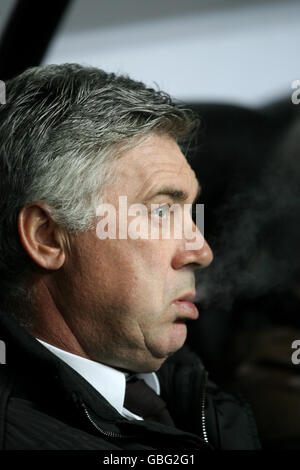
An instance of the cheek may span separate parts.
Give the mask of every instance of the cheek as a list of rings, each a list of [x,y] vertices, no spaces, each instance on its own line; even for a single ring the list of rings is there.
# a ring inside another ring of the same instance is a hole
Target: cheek
[[[158,243],[151,242],[147,241],[147,243],[142,244],[139,246],[135,246],[133,250],[131,251],[130,264],[128,269],[131,270],[132,276],[130,280],[135,287],[140,290],[145,289],[149,294],[149,290],[153,295],[160,296],[164,292],[170,273],[170,260],[166,253],[159,249]]]
[[[170,248],[171,240],[99,240],[94,244],[93,249],[85,253],[85,257],[81,259],[79,277],[84,283],[91,296],[102,297],[108,295],[113,299],[136,305],[136,307],[147,311],[147,305],[152,309],[160,310],[166,299],[170,290],[172,273],[171,264],[172,257]]]

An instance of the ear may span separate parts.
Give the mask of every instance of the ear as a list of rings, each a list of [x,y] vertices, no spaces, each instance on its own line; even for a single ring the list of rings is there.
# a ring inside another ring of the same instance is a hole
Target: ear
[[[28,254],[36,264],[46,269],[54,270],[58,269],[64,264],[65,258],[65,249],[62,238],[60,235],[60,230],[56,223],[52,220],[49,209],[45,203],[35,202],[22,208],[18,216],[18,231],[21,243]]]

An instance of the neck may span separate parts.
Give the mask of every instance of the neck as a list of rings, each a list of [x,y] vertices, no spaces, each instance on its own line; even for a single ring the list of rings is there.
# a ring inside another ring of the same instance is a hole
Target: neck
[[[34,311],[32,317],[34,318],[32,326],[26,329],[31,335],[56,347],[85,358],[89,358],[73,333],[64,317],[58,308],[54,300],[46,283],[42,280],[37,282],[35,292],[39,292],[34,300]]]

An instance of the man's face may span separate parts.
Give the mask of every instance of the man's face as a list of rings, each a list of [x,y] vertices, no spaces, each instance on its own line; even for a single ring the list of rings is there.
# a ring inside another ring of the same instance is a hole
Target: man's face
[[[63,292],[63,296],[59,296],[57,303],[72,331],[88,356],[92,359],[117,368],[142,372],[157,370],[168,356],[176,351],[184,344],[187,332],[185,320],[197,318],[197,311],[186,303],[175,300],[187,296],[193,296],[195,292],[194,269],[207,266],[212,261],[212,253],[206,241],[200,250],[186,250],[186,238],[176,239],[171,235],[170,239],[110,239],[100,240],[95,229],[78,235],[73,242],[72,255],[66,260],[57,283],[59,292]],[[193,172],[175,141],[165,136],[152,136],[138,146],[126,152],[117,162],[117,178],[107,189],[105,202],[112,204],[118,209],[119,195],[127,196],[128,206],[135,203],[144,203],[149,210],[149,221],[151,213],[151,204],[158,204],[163,207],[162,211],[156,211],[154,217],[160,218],[165,216],[166,204],[192,204],[198,192],[198,183]],[[187,199],[177,201],[169,194],[158,194],[164,187],[179,192],[186,193]]]

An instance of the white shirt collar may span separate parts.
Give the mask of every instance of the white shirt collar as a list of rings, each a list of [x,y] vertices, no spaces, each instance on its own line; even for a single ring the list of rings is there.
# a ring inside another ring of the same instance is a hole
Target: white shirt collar
[[[100,393],[120,414],[129,418],[136,418],[137,416],[124,408],[124,404],[126,383],[126,377],[128,375],[111,367],[77,355],[70,353],[36,338],[38,341],[54,354],[76,371]],[[160,393],[160,386],[158,378],[156,374],[153,372],[151,373],[140,373],[135,375],[141,379],[159,395]]]

